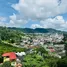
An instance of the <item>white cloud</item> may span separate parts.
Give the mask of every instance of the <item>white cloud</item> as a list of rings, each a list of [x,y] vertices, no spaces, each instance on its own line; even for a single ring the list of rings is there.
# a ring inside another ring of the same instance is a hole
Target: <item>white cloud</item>
[[[38,24],[33,24],[32,23],[31,28],[35,29],[36,28],[42,28],[42,26]]]
[[[54,29],[67,31],[67,20],[66,22],[62,16],[57,16],[54,18],[49,18],[45,20],[42,20],[40,23],[40,25],[35,25],[37,24],[31,25],[35,28],[37,28],[39,26],[42,28],[53,28]]]
[[[0,26],[5,26],[6,23],[5,23],[7,19],[6,17],[1,17],[0,15]]]
[[[38,28],[36,27],[43,28],[51,28],[63,30],[66,30],[67,29],[66,25],[67,27],[67,20],[66,22],[62,16],[57,16],[60,14],[62,14],[67,13],[67,0],[19,0],[19,3],[15,4],[12,5],[12,7],[20,13],[16,14],[13,14],[13,15],[8,18],[10,18],[10,22],[9,23],[5,23],[2,21],[0,21],[0,25],[14,27],[20,27],[27,23],[28,23],[28,21],[29,19],[34,20],[34,23],[36,19],[37,20],[41,22],[38,24],[33,24],[32,23],[31,28]],[[56,18],[51,18],[51,17],[55,17]]]
[[[25,20],[19,17],[15,14],[14,13],[11,17],[10,15],[10,23],[8,23],[12,26],[16,27],[20,27],[27,23],[27,20]]]
[[[7,23],[8,22],[4,22],[8,20],[3,17],[0,17],[0,26],[13,27],[22,27],[25,23],[26,25],[27,21],[23,19],[19,18],[18,18],[16,14],[14,14],[8,18],[11,20]]]
[[[6,21],[8,19],[5,17],[0,17],[0,22]]]
[[[37,20],[41,20],[45,19],[49,17],[53,17],[59,14],[62,14],[67,12],[67,0],[29,0],[31,1],[27,0],[19,0],[19,3],[15,4],[12,5],[13,8],[19,12],[19,14],[23,16],[23,18],[28,19]]]
[[[32,23],[31,28],[39,28],[37,27],[42,28],[52,28],[62,30],[66,30],[67,29],[66,25],[67,27],[67,20],[66,22],[62,16],[57,16],[60,14],[62,14],[67,13],[67,0],[29,0],[31,1],[27,0],[19,0],[19,3],[15,4],[12,5],[13,8],[19,12],[19,14],[15,16],[18,17],[19,17],[26,20],[30,20],[28,19],[34,20],[35,23],[35,20],[39,20],[41,22],[38,24],[33,24]],[[51,18],[51,17],[55,17],[56,18]],[[18,19],[17,17],[16,20]]]

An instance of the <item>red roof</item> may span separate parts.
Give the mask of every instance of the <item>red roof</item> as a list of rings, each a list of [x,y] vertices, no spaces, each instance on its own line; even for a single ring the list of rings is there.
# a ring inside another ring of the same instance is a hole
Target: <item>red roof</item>
[[[16,55],[13,51],[11,54],[10,52],[10,59],[16,59]]]
[[[9,52],[11,53],[5,53],[1,56],[6,57],[7,55],[10,59],[11,60],[16,59],[16,54],[13,52]]]
[[[5,53],[1,56],[5,57],[6,56],[10,56],[10,53]]]

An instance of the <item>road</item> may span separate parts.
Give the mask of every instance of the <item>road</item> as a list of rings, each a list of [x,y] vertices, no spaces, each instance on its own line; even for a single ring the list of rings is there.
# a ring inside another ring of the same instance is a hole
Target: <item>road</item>
[[[24,48],[19,45],[16,45],[16,43],[12,43],[14,44],[10,43],[6,42],[7,41],[2,41],[2,43],[8,44],[14,47],[22,48]]]

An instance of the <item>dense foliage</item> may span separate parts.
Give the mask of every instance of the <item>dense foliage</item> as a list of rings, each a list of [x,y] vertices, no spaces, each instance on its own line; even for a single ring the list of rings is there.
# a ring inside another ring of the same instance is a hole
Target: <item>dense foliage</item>
[[[34,52],[36,49],[36,52],[29,54],[27,54],[24,58],[22,62],[23,67],[67,67],[67,57],[63,57],[60,59],[49,55],[47,51],[42,47],[34,49]]]
[[[10,62],[4,62],[2,66],[3,67],[12,67]]]
[[[8,61],[6,62],[4,62],[4,63],[0,65],[0,67],[12,67],[10,62]]]
[[[61,58],[61,59],[53,57],[48,57],[44,58],[38,54],[29,54],[25,56],[24,59],[22,63],[23,67],[67,67],[67,58]]]
[[[34,28],[36,29],[28,28],[18,28],[12,27],[14,28],[8,28],[14,30],[19,30],[25,33],[58,33],[56,32],[60,33],[62,32],[51,28],[44,29],[46,28]]]
[[[20,41],[22,35],[25,35],[20,31],[12,30],[8,28],[4,27],[0,27],[0,40],[5,40],[13,43],[14,42]]]
[[[26,49],[24,48],[20,48],[14,47],[8,44],[0,43],[0,54],[2,54],[6,52],[19,52],[26,51]]]
[[[43,58],[43,57],[37,54],[28,54],[30,55],[26,55],[22,63],[23,65],[23,67],[67,67],[67,58],[60,59],[58,58],[51,57],[47,58]]]

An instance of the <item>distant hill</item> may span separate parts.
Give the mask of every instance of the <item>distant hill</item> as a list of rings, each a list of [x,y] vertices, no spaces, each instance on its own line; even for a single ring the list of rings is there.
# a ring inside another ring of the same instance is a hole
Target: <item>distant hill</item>
[[[44,28],[34,28],[36,29],[28,28],[19,28],[11,27],[13,28],[9,27],[8,26],[9,29],[23,31],[21,32],[28,33],[63,33],[63,31],[56,30],[51,28],[46,28],[48,29]],[[65,33],[65,32],[64,31],[64,33]]]

